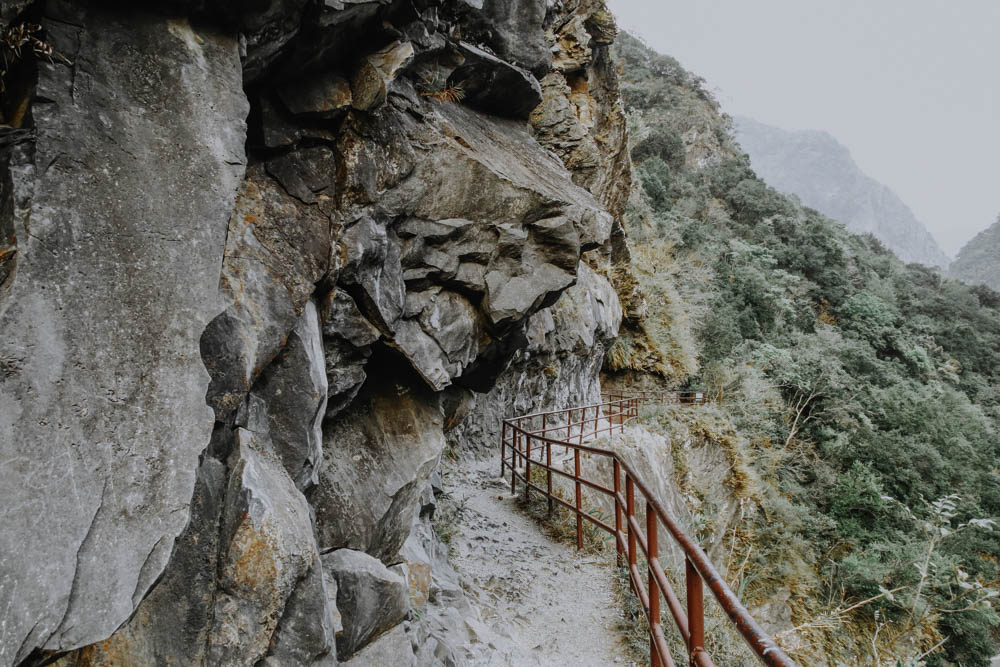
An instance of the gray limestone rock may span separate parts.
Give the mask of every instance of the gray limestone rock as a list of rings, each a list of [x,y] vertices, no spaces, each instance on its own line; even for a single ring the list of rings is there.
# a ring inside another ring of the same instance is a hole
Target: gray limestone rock
[[[347,292],[339,288],[330,292],[324,297],[321,316],[328,385],[328,399],[325,417],[332,418],[353,400],[367,377],[364,369],[370,354],[371,345],[381,337],[379,330],[365,319],[354,301]]]
[[[356,110],[369,111],[384,103],[390,85],[399,71],[411,61],[414,55],[413,45],[408,42],[397,41],[363,58],[351,78],[350,85],[352,96],[350,103]]]
[[[449,443],[455,447],[483,454],[494,453],[499,440],[501,420],[509,414],[596,403],[600,400],[600,374],[605,352],[616,337],[623,313],[616,293],[610,282],[581,262],[576,284],[568,289],[554,306],[541,310],[530,318],[526,333],[527,347],[516,354],[510,366],[503,372],[489,392],[479,397],[462,423],[446,433]]]
[[[309,206],[289,194],[273,179],[268,177],[261,165],[253,165],[242,184],[230,218],[219,288],[229,307],[212,321],[205,331],[201,341],[202,358],[212,377],[207,400],[215,408],[217,420],[227,421],[263,371],[280,352],[289,334],[299,320],[319,281],[335,272],[338,265],[333,253],[331,222],[318,205]]]
[[[285,471],[266,438],[242,428],[236,430],[237,444],[230,458],[231,473],[221,528],[222,542],[220,554],[218,589],[214,605],[214,622],[208,645],[208,662],[212,664],[253,665],[267,654],[280,621],[289,614],[293,619],[291,626],[301,626],[303,608],[315,604],[324,610],[326,596],[319,567],[319,557],[312,529],[310,507]],[[326,611],[328,618],[303,619],[332,631],[332,616]],[[314,633],[311,639],[322,644],[324,632]],[[322,653],[321,648],[309,647],[311,653]],[[295,635],[295,629],[286,625],[285,630]]]
[[[545,0],[475,0],[481,7],[481,13],[483,20],[482,38],[499,56],[533,72],[540,77],[547,72],[551,64],[550,46],[546,41],[543,29],[547,8],[550,3]]]
[[[391,332],[402,311],[405,298],[405,289],[399,255],[399,245],[391,241],[384,225],[368,216],[364,216],[344,230],[342,241],[346,260],[341,276],[342,283],[349,286],[355,286],[354,295],[366,316],[373,321],[385,332]]]
[[[264,664],[270,667],[297,667],[301,666],[332,667],[337,666],[335,633],[341,631],[340,614],[336,606],[337,587],[334,579],[332,591],[327,586],[331,580],[321,563],[314,562],[308,573],[297,585],[287,602],[281,619],[272,639],[269,652]]]
[[[318,486],[310,492],[310,501],[315,508],[317,535],[321,551],[345,548],[364,551],[388,563],[394,562],[413,522],[420,495],[438,461],[444,443],[441,413],[435,397],[418,385],[410,387],[404,378],[379,375],[377,384],[371,380],[352,406],[324,424],[324,461]]]
[[[401,623],[409,610],[408,587],[405,578],[386,567],[382,562],[365,553],[348,549],[340,549],[322,556],[323,568],[337,581],[337,607],[343,617],[343,630],[337,634],[337,653],[340,660],[346,660],[384,633]],[[396,659],[405,660],[405,653],[394,651]],[[406,641],[406,653],[413,654]]]
[[[486,391],[520,341],[508,333],[519,330],[533,313],[555,302],[561,292],[574,283],[581,253],[606,243],[613,222],[587,192],[573,185],[563,166],[535,144],[523,124],[486,117],[457,104],[418,102],[422,121],[403,109],[415,103],[393,96],[376,120],[349,116],[338,149],[347,178],[337,194],[346,211],[363,210],[344,233],[346,265],[341,279],[368,319],[379,325],[389,345],[401,351],[429,385],[438,391],[456,381]],[[440,328],[428,324],[433,313],[447,311],[456,317]],[[366,211],[378,192],[377,216]],[[400,221],[391,227],[378,221],[392,218]]]
[[[209,440],[213,419],[203,400],[208,379],[199,356],[199,336],[220,307],[216,289],[229,215],[245,162],[243,151],[246,109],[235,38],[194,29],[186,22],[131,11],[126,19],[106,9],[51,4],[45,22],[49,41],[74,64],[40,61],[37,93],[32,110],[37,132],[34,183],[18,182],[17,189],[32,190],[29,225],[17,223],[17,272],[10,282],[0,328],[0,430],[0,486],[5,490],[0,515],[0,608],[4,621],[0,641],[0,665],[18,662],[34,649],[64,650],[106,638],[127,619],[163,571],[175,540],[187,524],[199,454]]]
[[[309,301],[291,333],[281,353],[262,375],[252,390],[252,395],[266,405],[268,421],[267,429],[275,451],[299,489],[304,489],[316,483],[318,467],[322,459],[322,433],[321,424],[326,410],[328,386],[321,333],[315,302]]]
[[[592,396],[605,346],[616,326],[614,292],[580,258],[610,239],[613,220],[568,156],[540,145],[524,119],[542,96],[537,80],[548,66],[541,0],[475,0],[455,12],[424,3],[359,0],[284,0],[244,7],[239,3],[173,0],[169,7],[233,32],[227,39],[177,19],[150,18],[119,4],[50,1],[50,36],[75,65],[42,63],[32,114],[37,126],[37,151],[29,129],[0,133],[0,458],[13,498],[0,511],[0,664],[11,664],[33,652],[87,646],[63,658],[100,664],[336,665],[338,650],[354,665],[412,664],[417,643],[432,665],[463,660],[468,642],[487,643],[446,555],[429,524],[442,481],[434,476],[446,438],[493,436],[490,423],[523,392],[553,403]],[[443,76],[458,66],[469,107],[418,94],[415,82],[428,72]],[[586,99],[563,105],[550,137],[575,140],[585,121]],[[245,85],[252,91],[251,165],[243,176]],[[403,620],[411,593],[434,620],[427,628]],[[321,567],[349,549],[365,567]],[[577,90],[565,67],[585,49],[560,64],[567,100]],[[487,47],[462,46],[465,62],[449,44],[461,34]]]
[[[328,385],[328,398],[326,408],[326,418],[332,418],[349,405],[355,398],[367,378],[365,368],[371,353],[369,347],[358,348],[339,338],[326,338],[324,344]]]
[[[498,58],[468,43],[460,42],[459,49],[466,62],[453,71],[448,80],[448,86],[462,89],[463,102],[488,113],[504,117],[527,119],[532,110],[543,100],[540,84],[530,72]]]
[[[339,338],[358,348],[369,346],[381,337],[380,331],[364,317],[354,301],[346,291],[338,288],[332,291],[324,298],[322,306],[322,330],[324,337],[332,337]]]
[[[391,630],[377,639],[341,665],[349,667],[414,667],[419,664],[426,664],[418,662],[411,647],[411,641],[402,625],[398,625]]]
[[[208,456],[198,469],[191,509],[191,521],[176,543],[174,551],[162,578],[138,607],[134,615],[108,639],[71,653],[56,663],[57,667],[120,667],[124,665],[203,665],[209,632],[212,626],[214,597],[217,581],[217,554],[219,546],[219,519],[222,513],[226,487],[226,470],[224,464]]]
[[[490,340],[486,332],[487,326],[484,316],[464,297],[452,292],[437,288],[407,295],[406,314],[411,318],[400,321],[391,344],[403,354],[428,385],[439,391],[449,385],[451,380],[462,375],[464,370],[477,358],[482,345]]]
[[[278,94],[284,104],[292,114],[327,118],[334,117],[352,104],[352,94],[350,83],[345,78],[334,72],[327,72],[278,88]]]

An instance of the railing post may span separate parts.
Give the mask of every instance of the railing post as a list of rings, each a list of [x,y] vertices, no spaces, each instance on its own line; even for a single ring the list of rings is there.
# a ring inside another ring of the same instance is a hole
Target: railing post
[[[587,411],[585,406],[581,411],[580,428],[578,444],[583,444],[584,432],[586,425],[587,418],[586,417]]]
[[[617,458],[613,458],[613,470],[614,478],[613,489],[615,494],[614,498],[615,508],[615,540],[617,557],[616,558],[616,563],[620,568],[623,564],[623,558],[624,550],[618,535],[622,532],[622,509],[620,499],[621,488],[620,477],[620,464]]]
[[[583,530],[582,503],[582,486],[580,481],[581,473],[581,453],[579,449],[574,449],[575,494],[576,520],[577,549],[583,549]]]
[[[553,474],[551,469],[552,465],[551,450],[551,443],[545,442],[547,473],[547,507],[548,515],[551,516],[554,510],[553,493]]]
[[[626,514],[628,518],[634,519],[635,514],[634,497],[634,484],[632,479],[628,472],[625,473],[626,491],[625,497],[626,501]],[[630,568],[636,564],[637,560],[637,547],[636,536],[633,529],[632,522],[628,520],[628,563]]]
[[[650,614],[650,654],[652,667],[662,667],[656,644],[656,630],[660,625],[660,604],[659,591],[652,564],[658,558],[658,539],[657,535],[658,521],[657,514],[648,500],[646,504],[647,560],[648,579],[647,583]]]
[[[686,581],[688,612],[689,631],[690,635],[688,648],[689,662],[690,667],[696,667],[696,655],[704,649],[704,621],[702,580],[700,575],[690,559],[686,557]]]
[[[507,425],[506,421],[502,421],[501,446],[501,473],[500,477],[503,478],[505,470],[506,464],[505,455],[506,457],[506,441]]]
[[[511,472],[511,494],[516,496],[516,484],[517,456],[519,448],[520,433],[515,426],[513,442],[511,448],[511,464],[510,468]]]
[[[530,470],[531,454],[531,435],[526,434],[525,441],[526,439],[526,449],[525,468],[524,466],[525,474],[524,497],[525,502],[527,503],[529,499],[531,476]]]
[[[541,434],[543,438],[547,437],[547,415],[543,413],[542,418],[542,429]]]

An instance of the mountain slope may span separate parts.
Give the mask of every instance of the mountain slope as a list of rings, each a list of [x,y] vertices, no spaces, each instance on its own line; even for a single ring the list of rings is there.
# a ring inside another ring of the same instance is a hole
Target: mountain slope
[[[970,284],[984,284],[996,290],[1000,290],[1000,215],[997,220],[989,227],[978,234],[961,249],[950,269],[951,276]]]
[[[862,172],[846,148],[825,131],[789,131],[767,125],[745,117],[736,117],[733,124],[737,140],[749,155],[754,170],[776,190],[799,196],[803,203],[840,222],[856,233],[871,233],[884,243],[903,260],[933,266],[948,267],[949,259],[923,225],[904,202],[889,188]]]
[[[996,650],[1000,621],[992,602],[1000,586],[1000,476],[996,472],[1000,443],[995,436],[1000,414],[1000,300],[991,290],[970,288],[918,263],[904,264],[873,237],[851,234],[844,225],[775,190],[758,176],[730,133],[730,124],[700,78],[624,34],[616,44],[636,182],[626,219],[638,287],[649,303],[644,321],[625,322],[606,362],[606,386],[643,382],[704,392],[714,404],[697,410],[662,410],[649,420],[672,440],[676,483],[684,494],[699,541],[708,552],[725,554],[715,562],[751,611],[800,665],[904,665],[987,667]],[[734,641],[714,649],[717,664],[749,664]],[[721,482],[732,496],[710,491],[710,484]],[[700,450],[720,453],[710,467]]]

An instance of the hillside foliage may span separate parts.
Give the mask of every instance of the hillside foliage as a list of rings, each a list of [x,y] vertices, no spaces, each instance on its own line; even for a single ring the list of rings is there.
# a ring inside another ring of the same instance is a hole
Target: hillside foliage
[[[741,435],[742,457],[754,470],[741,492],[759,508],[739,531],[747,570],[759,573],[745,593],[751,606],[781,591],[789,592],[793,616],[786,642],[807,665],[812,655],[854,664],[987,666],[996,649],[998,617],[993,606],[1000,577],[1000,530],[992,530],[1000,515],[1000,445],[995,427],[1000,416],[1000,295],[985,287],[971,288],[922,265],[902,263],[873,237],[852,235],[841,225],[775,191],[757,177],[731,136],[729,123],[701,82],[669,57],[656,54],[632,37],[622,34],[617,45],[637,183],[627,215],[636,275],[650,305],[645,322],[622,333],[605,366],[610,374],[655,376],[669,386],[708,391]]]

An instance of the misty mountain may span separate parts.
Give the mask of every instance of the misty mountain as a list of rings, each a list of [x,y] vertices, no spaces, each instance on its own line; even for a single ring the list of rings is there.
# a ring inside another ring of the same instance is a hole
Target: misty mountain
[[[803,203],[846,225],[849,230],[859,233],[872,233],[903,260],[932,266],[947,267],[950,260],[912,211],[892,190],[861,171],[846,148],[828,133],[821,131],[789,131],[766,125],[745,117],[735,117],[734,130],[738,141],[750,157],[752,166],[759,176],[778,190],[798,196]]]
[[[1000,290],[1000,215],[997,220],[989,227],[978,234],[961,249],[950,268],[950,272],[953,277],[973,285],[984,284],[996,290]]]

